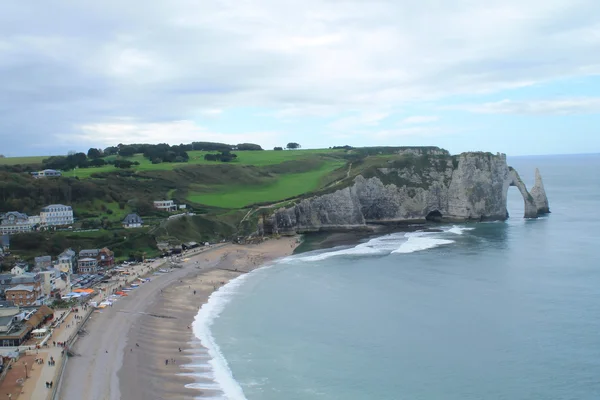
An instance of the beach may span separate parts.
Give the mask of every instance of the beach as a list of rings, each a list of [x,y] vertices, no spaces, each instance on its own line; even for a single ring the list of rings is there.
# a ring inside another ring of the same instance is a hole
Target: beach
[[[260,267],[270,260],[290,255],[298,243],[295,237],[271,239],[256,245],[239,245],[229,244],[190,256],[181,267],[161,276],[150,276],[152,279],[112,306],[93,314],[86,327],[87,333],[76,342],[75,351],[78,355],[69,359],[60,385],[59,398],[66,400],[102,400],[191,399],[203,396],[209,397],[215,394],[209,383],[201,385],[204,389],[186,388],[186,384],[197,382],[194,377],[184,375],[187,371],[181,366],[192,363],[190,344],[198,341],[193,335],[191,325],[199,309],[208,299],[211,293],[239,275]],[[196,342],[193,351],[196,358],[201,350]]]

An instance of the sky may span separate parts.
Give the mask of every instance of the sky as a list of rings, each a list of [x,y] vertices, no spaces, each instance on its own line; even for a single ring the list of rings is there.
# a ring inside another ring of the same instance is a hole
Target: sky
[[[477,150],[523,155],[600,152],[600,0],[301,0],[144,0],[112,1],[62,0],[34,2],[3,0],[0,15],[0,153],[6,156],[51,155],[125,143],[189,143],[193,141],[252,142],[270,148],[297,141],[304,148],[321,148],[339,145],[366,146],[437,145],[454,153]]]

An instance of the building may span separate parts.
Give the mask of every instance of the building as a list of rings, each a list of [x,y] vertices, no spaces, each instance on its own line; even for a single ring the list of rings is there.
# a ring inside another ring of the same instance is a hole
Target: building
[[[16,276],[20,276],[26,273],[27,272],[27,268],[25,266],[21,265],[16,265],[12,267],[11,271],[10,271],[12,275]]]
[[[78,266],[77,270],[78,274],[96,274],[98,270],[98,260],[95,258],[88,257],[84,258],[79,258],[78,262]]]
[[[107,248],[101,249],[88,249],[79,251],[78,272],[79,274],[84,273],[96,273],[100,269],[106,269],[110,268],[114,266],[114,253]],[[82,266],[81,260],[87,260],[83,264],[84,271],[88,271],[93,270],[93,272],[84,272],[80,269]],[[97,262],[94,266],[93,263],[89,262],[89,259],[93,259]]]
[[[72,225],[74,221],[72,207],[60,204],[53,204],[43,208],[40,214],[41,220],[41,225],[49,227],[52,226],[65,226]]]
[[[41,293],[41,276],[37,273],[24,272],[24,273],[18,276],[12,276],[9,285],[11,288],[20,285],[27,285],[34,286],[35,291]]]
[[[44,256],[35,257],[35,268],[40,270],[44,270],[52,267],[52,261],[51,256],[48,255]]]
[[[128,214],[123,221],[122,224],[124,228],[138,228],[143,226],[143,221],[141,217],[137,214],[133,213],[132,214]]]
[[[31,175],[35,178],[55,177],[59,177],[62,175],[61,171],[52,169],[46,169],[44,170],[31,172]]]
[[[36,291],[35,287],[31,285],[26,285],[20,284],[8,289],[5,291],[6,299],[13,302],[17,305],[22,306],[31,306],[35,305],[37,301],[41,294],[41,291]]]
[[[99,249],[84,249],[79,252],[79,258],[97,258],[99,254]]]
[[[0,222],[0,234],[4,235],[8,235],[17,233],[28,232],[32,231],[33,227],[27,215],[23,213],[12,211],[4,214]]]
[[[73,273],[74,268],[76,265],[76,252],[69,248],[62,252],[57,258],[57,262],[54,268],[64,273],[69,274]]]
[[[52,270],[39,272],[41,279],[41,289],[42,295],[49,298],[56,287],[56,283],[57,275],[61,273],[53,269]]]
[[[28,221],[29,223],[32,227],[33,230],[41,225],[41,216],[37,215],[39,216],[28,216]]]
[[[98,259],[97,257],[99,267],[104,269],[111,268],[114,266],[114,253],[107,248],[102,248],[104,249],[99,250]]]
[[[175,211],[177,210],[177,206],[174,202],[173,200],[158,200],[160,201],[155,201],[153,202],[154,208],[164,211]]]
[[[0,301],[0,346],[5,347],[12,347],[21,345],[28,338],[29,328],[23,321],[24,313],[17,304],[11,301]]]

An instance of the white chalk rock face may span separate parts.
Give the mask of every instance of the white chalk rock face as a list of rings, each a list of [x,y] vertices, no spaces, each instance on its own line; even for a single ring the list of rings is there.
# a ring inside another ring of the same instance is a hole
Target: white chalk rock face
[[[516,171],[507,165],[505,154],[478,153],[463,153],[457,156],[452,156],[440,148],[438,152],[414,152],[405,158],[389,162],[389,166],[371,169],[355,177],[350,186],[336,191],[300,201],[292,207],[279,209],[271,217],[268,225],[273,227],[273,232],[280,233],[364,229],[370,223],[393,223],[430,220],[439,221],[478,221],[507,219],[507,194],[509,186],[517,186],[523,198],[525,207],[524,218],[535,218],[549,208],[539,171],[536,172],[535,196],[531,195]]]
[[[541,175],[538,169],[536,167],[535,176],[535,183],[531,190],[531,194],[535,202],[537,209],[538,214],[545,214],[550,213],[549,202],[546,193]]]

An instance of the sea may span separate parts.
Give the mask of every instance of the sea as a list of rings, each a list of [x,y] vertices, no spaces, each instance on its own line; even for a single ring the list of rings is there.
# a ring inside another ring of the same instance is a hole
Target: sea
[[[509,164],[516,168],[529,188],[533,185],[535,167],[541,170],[552,213],[536,220],[523,219],[524,203],[516,187],[509,190],[508,207],[510,218],[504,222],[435,225],[438,231],[425,230],[389,232],[324,249],[310,248],[236,279],[213,294],[194,321],[194,333],[210,353],[209,368],[197,373],[212,380],[215,398],[234,400],[375,400],[562,399],[600,399],[600,155],[509,157]]]

